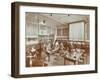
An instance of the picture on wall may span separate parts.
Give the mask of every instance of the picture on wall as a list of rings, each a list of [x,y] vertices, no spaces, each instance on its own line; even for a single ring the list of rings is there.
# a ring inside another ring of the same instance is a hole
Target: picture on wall
[[[23,77],[34,77],[45,76],[66,75],[76,74],[93,73],[97,73],[97,7],[93,6],[82,6],[72,5],[52,4],[34,3],[22,2],[16,2],[12,3],[12,55],[11,76],[14,77],[18,78]]]
[[[25,15],[25,35],[26,43],[25,41],[26,59],[26,67],[35,67],[42,66],[44,67],[49,66],[53,66],[70,65],[76,65],[85,64],[89,64],[90,52],[89,50],[90,46],[89,35],[89,31],[88,31],[90,26],[89,25],[89,15],[64,14],[46,13],[38,13],[26,12]]]

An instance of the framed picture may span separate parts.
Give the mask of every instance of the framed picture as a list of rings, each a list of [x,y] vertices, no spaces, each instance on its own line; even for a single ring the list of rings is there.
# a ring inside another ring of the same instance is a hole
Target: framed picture
[[[53,4],[36,3],[20,2],[14,2],[11,7],[12,9],[12,25],[11,29],[12,41],[12,56],[11,63],[12,61],[11,68],[11,76],[14,77],[18,78],[23,77],[33,77],[46,76],[65,75],[78,74],[93,73],[97,73],[97,23],[97,7],[95,6],[83,6],[73,5]]]

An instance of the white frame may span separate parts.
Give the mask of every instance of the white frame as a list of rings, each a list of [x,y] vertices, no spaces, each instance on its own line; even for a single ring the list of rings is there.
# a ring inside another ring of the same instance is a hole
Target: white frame
[[[31,12],[35,13],[33,12],[37,13],[35,12],[44,13],[56,13],[67,14],[71,14],[75,13],[73,14],[89,15],[90,17],[90,27],[91,25],[90,32],[90,53],[94,53],[93,52],[95,53],[95,48],[91,48],[94,46],[95,46],[95,38],[94,40],[95,36],[95,26],[94,28],[95,24],[95,20],[94,22],[95,18],[95,11],[88,10],[84,10],[78,9],[79,10],[75,9],[73,9],[65,8],[67,9],[63,8],[53,8],[43,7],[27,6],[20,6],[20,74],[31,74],[44,73],[50,73],[61,72],[65,72],[80,71],[95,70],[95,54],[90,54],[90,64],[84,65],[74,65],[76,66],[71,65],[67,66],[69,65],[65,66],[56,66],[56,70],[55,67],[50,67],[52,66],[46,67],[41,67],[43,68],[39,67],[33,67],[29,68],[31,67],[27,68],[25,66],[25,24],[22,23],[25,23],[25,12]],[[34,70],[34,73],[33,72]]]

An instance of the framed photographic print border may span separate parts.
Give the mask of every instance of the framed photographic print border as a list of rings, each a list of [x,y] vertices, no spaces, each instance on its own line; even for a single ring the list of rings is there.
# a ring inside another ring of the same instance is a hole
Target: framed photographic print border
[[[97,48],[98,50],[97,43],[97,35],[98,37],[97,32],[97,7],[91,6],[87,6],[71,5],[56,4],[52,4],[36,3],[20,2],[15,2],[11,4],[11,11],[12,9],[11,16],[12,16],[11,19],[11,76],[14,77],[18,78],[25,77],[33,77],[48,76],[62,75],[66,75],[79,74],[93,73],[97,73],[97,55],[98,57],[97,52]],[[30,74],[20,74],[20,66],[19,61],[20,63],[20,57],[19,59],[20,55],[19,56],[20,52],[20,46],[19,48],[20,44],[20,39],[19,34],[20,36],[20,9],[19,11],[20,7],[21,6],[32,6],[41,7],[45,7],[54,8],[52,7],[57,8],[62,8],[60,9],[64,8],[75,9],[79,9],[94,10],[95,12],[95,70],[80,71],[76,71],[70,72],[72,71],[68,72],[62,72],[46,73]]]

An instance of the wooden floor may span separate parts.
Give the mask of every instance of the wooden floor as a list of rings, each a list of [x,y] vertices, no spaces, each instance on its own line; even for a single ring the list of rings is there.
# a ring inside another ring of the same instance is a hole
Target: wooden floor
[[[26,67],[33,67],[46,66],[56,66],[69,65],[82,64],[88,64],[89,62],[89,56],[85,57],[85,59],[84,63],[82,62],[75,62],[74,60],[70,59],[68,59],[59,55],[58,55],[52,54],[54,55],[50,55],[50,58],[46,57],[44,58],[46,59],[40,58],[30,58],[32,59],[27,58],[26,61]],[[56,52],[56,54],[57,54],[57,53]]]

